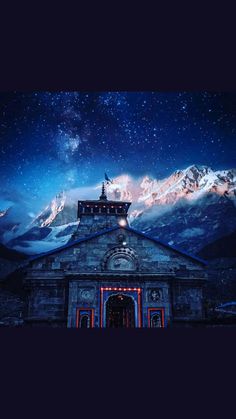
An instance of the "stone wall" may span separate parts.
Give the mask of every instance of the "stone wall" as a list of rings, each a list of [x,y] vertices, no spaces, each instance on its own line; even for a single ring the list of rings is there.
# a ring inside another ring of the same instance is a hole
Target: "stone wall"
[[[67,286],[65,281],[55,280],[44,280],[40,279],[42,280],[33,281],[27,286],[28,294],[28,311],[26,319],[27,322],[33,324],[39,324],[46,325],[51,323],[57,326],[66,326],[67,321],[68,301],[68,297]]]
[[[86,215],[81,217],[79,225],[77,230],[73,235],[71,240],[77,240],[77,239],[85,237],[94,233],[117,226],[121,220],[125,220],[127,219],[126,215],[122,214],[118,215],[119,214],[108,215],[110,214],[89,214],[91,215]]]
[[[26,309],[26,305],[25,300],[23,297],[16,294],[0,288],[0,327],[5,326],[22,326],[24,322],[24,318]]]

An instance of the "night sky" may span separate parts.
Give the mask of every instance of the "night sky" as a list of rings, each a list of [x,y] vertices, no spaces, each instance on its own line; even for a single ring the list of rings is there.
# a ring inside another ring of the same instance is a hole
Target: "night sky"
[[[17,93],[0,93],[0,175],[1,179],[0,210],[10,202],[22,199],[30,203],[35,210],[48,203],[53,196],[64,189],[93,185],[101,181],[106,171],[110,178],[123,174],[129,174],[137,178],[146,174],[158,178],[163,178],[177,169],[183,169],[192,164],[204,164],[216,169],[228,169],[236,166],[236,93],[200,93],[122,92],[56,92]]]

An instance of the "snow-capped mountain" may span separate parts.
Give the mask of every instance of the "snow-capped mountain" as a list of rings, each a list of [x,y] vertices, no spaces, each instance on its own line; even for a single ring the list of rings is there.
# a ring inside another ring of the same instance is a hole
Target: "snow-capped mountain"
[[[106,188],[108,199],[131,201],[129,221],[132,226],[151,235],[195,253],[208,243],[217,239],[223,235],[229,234],[236,229],[236,170],[229,170],[213,171],[210,167],[193,165],[183,170],[177,170],[170,176],[164,179],[155,179],[148,176],[139,179],[135,179],[128,175],[122,175],[114,179]],[[101,185],[97,185],[87,190],[87,196],[83,195],[80,189],[63,192],[57,195],[46,208],[29,223],[21,236],[17,234],[6,244],[14,249],[28,253],[38,253],[55,248],[67,242],[78,226],[77,215],[77,200],[82,199],[92,199],[99,196]]]
[[[76,221],[77,217],[77,202],[73,201],[69,195],[66,195],[65,190],[57,195],[45,209],[32,221],[31,225],[39,227],[58,226]]]
[[[140,180],[136,181],[127,176],[116,178],[113,184],[108,186],[108,193],[113,194],[117,198],[123,199],[127,196],[133,203],[142,205],[147,208],[156,205],[174,204],[181,199],[192,200],[198,199],[208,193],[215,193],[219,195],[226,194],[231,197],[236,197],[236,170],[230,170],[214,171],[210,168],[206,166],[199,166],[193,165],[184,170],[179,170],[175,172],[170,176],[162,180],[154,179],[146,176]]]
[[[231,170],[215,171],[205,166],[191,166],[186,169],[181,171],[177,171],[167,178],[160,181],[154,180],[146,177],[142,183],[143,192],[139,200],[143,202],[144,207],[134,214],[132,220],[132,226],[153,236],[168,242],[169,244],[176,245],[188,251],[195,253],[201,249],[204,245],[234,231],[236,224],[236,170]]]
[[[6,210],[2,210],[2,212],[0,209],[0,217],[1,217],[5,216],[8,210],[7,208]]]
[[[40,212],[37,216],[26,223],[25,227],[12,225],[7,224],[7,233],[3,228],[2,242],[15,250],[24,252],[28,254],[35,254],[51,250],[67,243],[73,233],[78,227],[79,222],[77,220],[77,202],[71,198],[70,193],[67,194],[63,191],[58,194],[43,211]],[[4,238],[8,238],[9,236],[11,240],[4,240]],[[0,233],[1,231],[1,221],[0,223]],[[3,223],[3,227],[7,223]]]

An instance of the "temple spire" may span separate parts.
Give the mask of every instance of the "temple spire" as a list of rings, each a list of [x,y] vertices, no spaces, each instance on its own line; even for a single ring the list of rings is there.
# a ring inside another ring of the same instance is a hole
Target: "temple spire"
[[[102,184],[102,194],[101,194],[99,199],[105,201],[103,200],[107,200],[107,197],[105,191],[105,185],[103,181]]]

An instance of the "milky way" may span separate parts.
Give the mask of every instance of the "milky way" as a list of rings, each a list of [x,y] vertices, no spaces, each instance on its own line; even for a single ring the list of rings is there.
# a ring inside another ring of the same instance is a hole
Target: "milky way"
[[[170,174],[177,169],[182,169],[191,164],[204,164],[216,169],[235,167],[236,143],[236,93],[200,93],[120,92],[89,93],[71,92],[43,92],[21,93],[0,93],[0,121],[1,191],[0,210],[11,201],[24,200],[31,203],[32,207],[38,208],[46,203],[60,190],[89,185],[102,181],[105,170],[111,178],[126,172],[136,177],[148,174],[154,177],[161,178]]]

